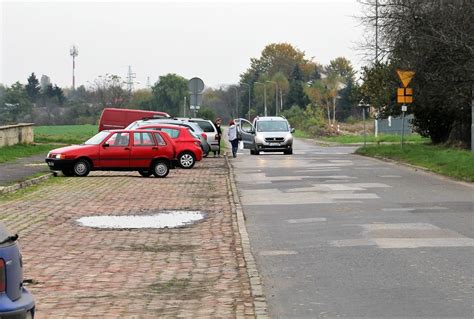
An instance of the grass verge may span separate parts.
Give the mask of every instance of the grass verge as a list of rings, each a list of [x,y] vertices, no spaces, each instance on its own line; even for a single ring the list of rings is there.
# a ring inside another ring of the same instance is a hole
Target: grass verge
[[[330,142],[335,142],[343,144],[362,143],[364,142],[364,135],[341,135],[339,136],[322,137],[319,139]],[[390,142],[395,143],[400,142],[401,138],[400,135],[381,134],[376,137],[373,135],[366,135],[366,141],[370,143],[379,143]],[[419,143],[417,144],[425,143],[429,143],[430,139],[421,136],[417,134],[412,134],[404,136],[404,141],[410,143]]]
[[[300,130],[295,130],[295,132],[293,134],[294,137],[299,138],[311,138],[310,134],[304,131]]]
[[[58,145],[44,144],[16,144],[18,145],[7,146],[0,148],[0,163],[2,163],[15,160],[19,158],[27,157],[32,156],[38,154],[44,153],[46,158],[46,155],[51,149],[58,148]]]
[[[438,146],[418,144],[407,144],[402,150],[400,145],[373,145],[360,148],[355,152],[358,154],[375,157],[380,157],[387,158],[426,168],[431,171],[458,179],[470,182],[474,182],[474,154],[466,150],[462,150]]]
[[[80,144],[96,134],[98,131],[97,125],[86,124],[84,125],[69,125],[47,126],[38,126],[34,127],[35,142],[40,143],[53,143],[76,144]]]

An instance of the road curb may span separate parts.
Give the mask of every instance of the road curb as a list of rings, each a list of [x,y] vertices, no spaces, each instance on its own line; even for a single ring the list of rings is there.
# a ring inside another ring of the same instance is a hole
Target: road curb
[[[229,170],[228,179],[230,190],[229,194],[232,199],[231,204],[233,209],[236,213],[238,226],[246,268],[247,274],[250,280],[251,292],[254,299],[254,309],[256,318],[268,318],[267,305],[266,299],[264,295],[262,282],[258,271],[256,263],[251,251],[249,238],[245,223],[245,218],[240,200],[238,194],[234,176],[234,171],[233,167],[230,163],[227,154],[224,155],[227,166]]]
[[[0,188],[0,195],[10,193],[29,186],[35,185],[50,178],[50,177],[54,175],[53,173],[48,173],[46,174],[35,178],[29,179],[9,186],[1,187]]]

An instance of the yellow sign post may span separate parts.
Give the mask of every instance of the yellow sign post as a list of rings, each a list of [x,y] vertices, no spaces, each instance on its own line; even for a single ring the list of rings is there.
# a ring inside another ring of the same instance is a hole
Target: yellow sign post
[[[403,85],[403,88],[397,88],[397,102],[402,104],[402,123],[401,142],[401,146],[403,150],[404,125],[405,113],[407,109],[406,103],[407,104],[413,103],[413,89],[407,87],[411,81],[416,72],[410,71],[396,70],[397,74],[399,78]]]

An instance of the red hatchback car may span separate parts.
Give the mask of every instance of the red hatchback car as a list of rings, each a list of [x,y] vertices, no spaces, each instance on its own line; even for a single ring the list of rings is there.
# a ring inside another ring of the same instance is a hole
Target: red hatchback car
[[[155,124],[151,125],[145,125],[138,128],[142,130],[156,130],[167,133],[172,139],[175,145],[176,157],[179,166],[188,169],[192,168],[196,162],[202,160],[203,154],[200,140],[186,127],[169,124]]]
[[[65,176],[87,176],[91,170],[104,170],[127,171],[137,170],[142,176],[147,177],[152,174],[157,177],[165,177],[169,174],[169,169],[174,167],[173,162],[175,156],[174,143],[168,135],[162,132],[151,132],[148,130],[115,130],[111,131],[101,131],[81,145],[74,145],[55,149],[49,152],[45,160],[51,170],[57,171],[61,170]]]

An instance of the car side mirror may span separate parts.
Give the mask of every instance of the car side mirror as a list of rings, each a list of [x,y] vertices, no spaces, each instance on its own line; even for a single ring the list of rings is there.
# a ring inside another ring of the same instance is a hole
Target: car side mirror
[[[291,128],[290,131],[292,133],[296,132],[295,131],[295,128]]]
[[[102,146],[105,148],[111,146],[107,143],[104,143]]]

